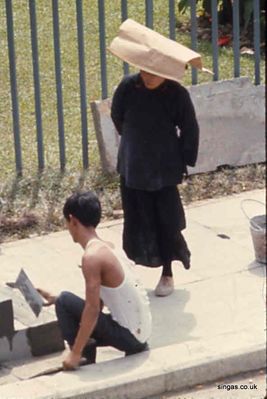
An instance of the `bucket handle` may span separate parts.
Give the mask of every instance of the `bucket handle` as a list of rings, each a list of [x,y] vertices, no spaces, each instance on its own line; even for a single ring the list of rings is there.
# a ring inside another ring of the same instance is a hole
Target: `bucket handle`
[[[250,223],[253,227],[255,230],[260,231],[262,230],[262,228],[254,222],[253,223],[250,217],[249,217],[244,208],[244,203],[247,202],[256,202],[264,206],[266,205],[262,202],[258,200],[252,199],[243,199],[241,202],[241,209],[246,218],[250,221]]]

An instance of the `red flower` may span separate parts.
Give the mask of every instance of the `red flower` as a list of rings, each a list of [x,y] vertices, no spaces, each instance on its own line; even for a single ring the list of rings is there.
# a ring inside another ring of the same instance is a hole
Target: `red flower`
[[[229,44],[231,40],[231,37],[228,35],[224,36],[221,36],[218,40],[218,46],[224,46]]]

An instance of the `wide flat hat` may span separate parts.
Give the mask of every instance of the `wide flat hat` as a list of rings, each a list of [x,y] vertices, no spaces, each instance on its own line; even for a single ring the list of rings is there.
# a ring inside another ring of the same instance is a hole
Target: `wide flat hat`
[[[203,68],[200,54],[162,35],[147,27],[142,25],[131,19],[127,19],[120,26],[118,35],[114,38],[109,47],[109,51],[122,60],[140,69],[165,78],[179,82],[183,78],[186,66],[189,64],[204,71],[208,71]]]

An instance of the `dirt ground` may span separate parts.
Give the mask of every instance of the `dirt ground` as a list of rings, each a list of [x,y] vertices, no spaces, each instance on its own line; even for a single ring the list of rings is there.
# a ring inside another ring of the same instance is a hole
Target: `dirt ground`
[[[114,219],[122,216],[118,177],[105,176],[101,173],[92,172],[85,175],[75,174],[48,174],[31,178],[26,177],[10,182],[0,187],[0,242],[5,242],[61,230],[65,227],[62,210],[65,199],[72,191],[92,189],[98,194],[102,204],[102,220]],[[178,188],[185,206],[194,201],[224,196],[265,187],[266,173],[265,164],[255,164],[242,167],[223,167],[214,172],[189,176]]]

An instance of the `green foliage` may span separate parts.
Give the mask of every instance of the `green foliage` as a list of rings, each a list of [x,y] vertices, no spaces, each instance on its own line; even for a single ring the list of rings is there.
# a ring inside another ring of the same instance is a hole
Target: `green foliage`
[[[241,25],[246,30],[251,20],[253,12],[253,0],[243,0],[240,3],[240,15]],[[218,9],[221,14],[228,15],[232,13],[232,0],[220,0],[218,3]],[[197,7],[202,10],[206,14],[211,14],[211,0],[197,0]],[[178,9],[180,14],[186,13],[190,6],[190,0],[178,0]],[[263,9],[263,2],[261,2],[261,9]],[[231,22],[230,20],[226,22]],[[224,22],[226,21],[221,21]]]
[[[186,11],[190,5],[190,1],[188,0],[181,0],[179,1],[178,2],[178,7],[179,13],[181,13],[182,14],[186,12]]]
[[[244,25],[244,30],[246,30],[251,19],[253,11],[253,0],[243,0],[243,13],[242,17]]]
[[[209,0],[197,0],[197,8],[200,9],[201,9],[206,13],[210,14],[211,12],[211,1]],[[183,14],[187,11],[190,6],[190,0],[178,0],[178,9],[179,13]],[[222,2],[222,0],[219,0],[218,5],[218,10],[220,6],[221,8]]]

